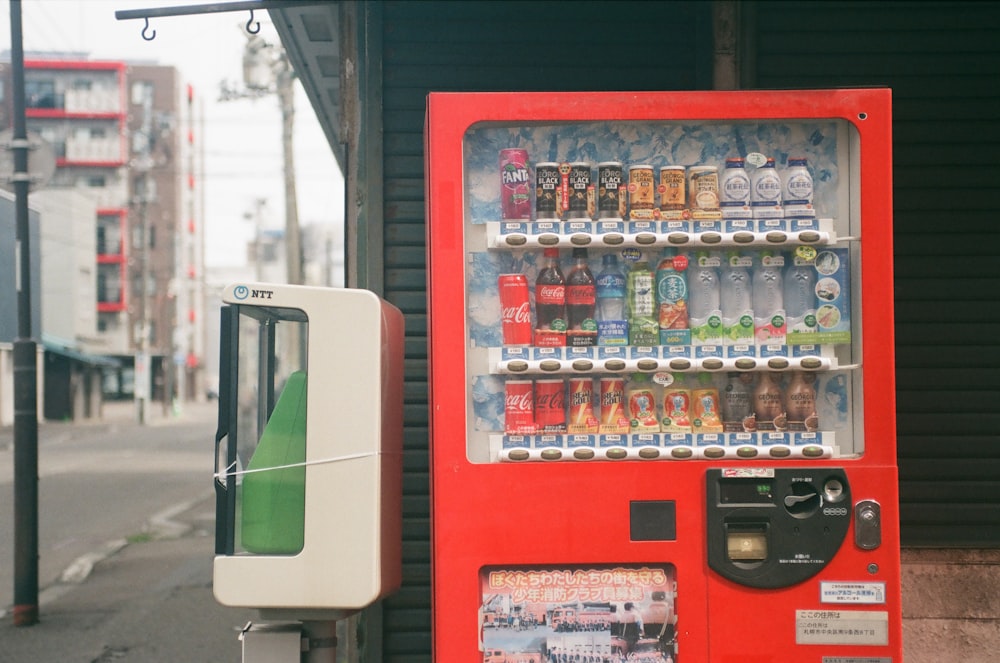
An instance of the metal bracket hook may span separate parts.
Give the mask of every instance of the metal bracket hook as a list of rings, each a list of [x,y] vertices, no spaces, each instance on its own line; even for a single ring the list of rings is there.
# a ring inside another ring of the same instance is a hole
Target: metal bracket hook
[[[149,20],[148,16],[145,20],[143,29],[141,33],[142,38],[147,41],[151,41],[155,39],[156,35],[156,31],[155,29],[149,32],[147,36],[147,30],[148,32],[150,27]]]
[[[261,27],[259,21],[255,22],[254,19],[254,9],[249,9],[250,17],[245,26],[246,31],[250,34],[257,35],[260,31]]]

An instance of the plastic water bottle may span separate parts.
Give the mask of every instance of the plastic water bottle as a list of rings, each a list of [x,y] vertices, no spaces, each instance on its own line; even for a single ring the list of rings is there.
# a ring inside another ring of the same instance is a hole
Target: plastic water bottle
[[[718,269],[719,258],[704,251],[699,251],[689,268],[688,285],[689,300],[688,304],[689,320],[693,345],[717,344],[721,342],[721,293]]]
[[[598,345],[613,346],[623,346],[628,344],[628,323],[626,311],[626,279],[615,254],[605,254],[602,259],[602,270],[596,278],[597,323],[598,329]]]
[[[770,251],[762,251],[759,263],[754,270],[752,284],[753,289],[752,298],[754,315],[755,341],[761,345],[785,343],[785,312],[783,300],[784,291],[782,273],[783,257]]]
[[[783,286],[783,298],[785,309],[787,333],[805,333],[817,331],[816,318],[817,300],[815,288],[816,284],[816,269],[812,262],[795,255],[793,263],[785,272]]]
[[[721,315],[724,341],[726,345],[752,344],[754,337],[754,327],[751,274],[749,269],[752,265],[752,259],[737,252],[729,252],[720,272],[721,288]]]

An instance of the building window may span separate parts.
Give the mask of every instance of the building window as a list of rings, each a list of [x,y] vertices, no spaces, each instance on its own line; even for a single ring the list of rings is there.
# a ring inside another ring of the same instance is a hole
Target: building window
[[[61,104],[57,104],[57,97],[54,80],[25,80],[25,103],[28,108],[43,109],[52,109],[61,107]]]
[[[141,106],[147,97],[152,101],[154,87],[152,83],[147,81],[139,81],[134,83],[133,84],[131,90],[131,103],[134,105]]]

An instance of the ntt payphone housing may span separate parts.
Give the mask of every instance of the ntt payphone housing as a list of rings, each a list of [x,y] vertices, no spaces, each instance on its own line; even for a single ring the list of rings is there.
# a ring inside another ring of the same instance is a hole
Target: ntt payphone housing
[[[401,460],[403,321],[400,311],[368,291],[253,283],[230,285],[223,293],[218,430],[216,436],[217,527],[213,593],[223,605],[258,608],[266,619],[334,620],[366,606],[398,588],[401,574]]]

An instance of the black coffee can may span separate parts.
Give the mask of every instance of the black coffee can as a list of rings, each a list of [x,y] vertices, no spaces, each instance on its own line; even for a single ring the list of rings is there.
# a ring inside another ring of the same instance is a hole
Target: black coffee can
[[[536,219],[558,219],[560,213],[558,206],[561,178],[558,162],[543,162],[535,165],[536,195]]]
[[[589,218],[588,203],[588,189],[591,185],[591,166],[589,162],[572,162],[570,166],[568,181],[568,218]]]
[[[598,183],[597,202],[598,218],[614,218],[620,216],[620,191],[623,175],[623,166],[621,162],[610,161],[598,163]]]

